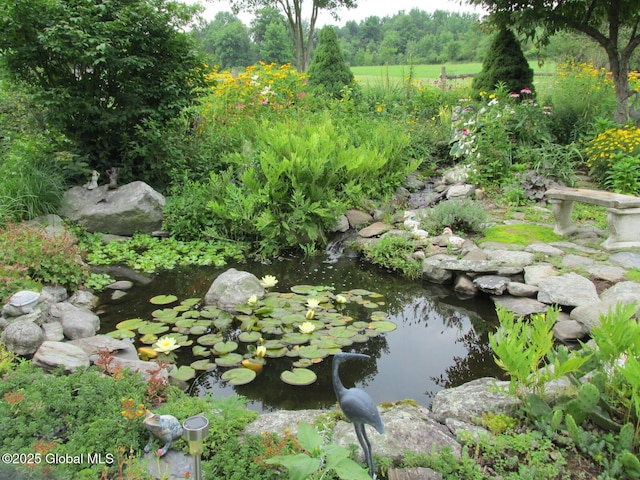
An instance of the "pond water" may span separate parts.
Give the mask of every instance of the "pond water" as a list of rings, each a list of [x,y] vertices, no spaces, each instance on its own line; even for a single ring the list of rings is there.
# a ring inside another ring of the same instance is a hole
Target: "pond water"
[[[362,262],[358,258],[321,254],[312,257],[280,259],[269,265],[254,263],[236,265],[230,264],[222,268],[192,267],[156,274],[148,284],[134,287],[124,298],[114,301],[107,292],[100,298],[101,333],[111,332],[119,321],[137,317],[151,320],[151,312],[159,307],[150,303],[149,299],[158,294],[175,294],[180,299],[203,297],[216,276],[231,267],[251,272],[259,278],[265,275],[275,275],[279,282],[274,290],[285,292],[295,285],[324,285],[334,287],[336,293],[353,289],[365,289],[379,293],[384,304],[380,309],[387,311],[387,318],[397,324],[398,329],[343,349],[370,355],[369,361],[351,361],[341,367],[341,378],[346,386],[357,386],[366,390],[377,403],[390,402],[409,398],[426,407],[430,406],[434,395],[441,389],[453,387],[484,376],[502,377],[502,371],[495,364],[486,336],[496,328],[497,320],[493,303],[485,296],[462,301],[448,288],[409,280]],[[309,386],[291,386],[280,381],[280,373],[291,368],[291,358],[267,359],[267,365],[253,382],[233,387],[219,378],[226,369],[221,367],[200,374],[190,382],[189,391],[196,396],[211,393],[224,396],[235,393],[245,396],[249,401],[248,406],[259,411],[285,409],[328,408],[336,403],[331,381],[331,357],[310,367],[319,379]],[[180,364],[188,364],[197,358],[190,357],[190,347],[177,350]]]

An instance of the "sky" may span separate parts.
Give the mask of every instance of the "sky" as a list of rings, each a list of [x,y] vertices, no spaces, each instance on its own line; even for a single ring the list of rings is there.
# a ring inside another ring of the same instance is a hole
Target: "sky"
[[[482,10],[465,4],[461,5],[461,0],[357,0],[358,7],[354,9],[340,9],[338,13],[340,18],[337,22],[326,12],[322,12],[319,17],[317,26],[328,24],[343,26],[347,21],[352,20],[359,22],[367,17],[374,16],[382,17],[394,15],[403,10],[407,13],[414,8],[430,13],[436,10],[442,10],[451,12],[482,13]],[[222,11],[232,11],[227,0],[181,0],[185,3],[192,4],[199,3],[206,7],[203,17],[209,21],[214,19],[216,13]],[[238,16],[245,25],[249,25],[252,16],[241,13]]]

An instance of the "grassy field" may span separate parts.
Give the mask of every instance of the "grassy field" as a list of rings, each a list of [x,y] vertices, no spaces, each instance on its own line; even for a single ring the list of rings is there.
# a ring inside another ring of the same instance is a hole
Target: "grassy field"
[[[452,76],[457,75],[462,76],[475,74],[481,71],[483,63],[478,62],[462,63],[423,65],[404,65],[366,66],[350,67],[356,79],[364,86],[387,87],[397,86],[410,76],[416,81],[420,81],[424,84],[435,84],[440,85],[440,77],[443,66],[446,70],[446,76]],[[536,75],[543,74],[536,79],[536,83],[545,83],[552,77],[548,76],[556,72],[556,62],[550,62],[540,67],[533,60],[530,64]],[[471,77],[447,80],[447,87],[453,87],[467,85],[471,83]]]

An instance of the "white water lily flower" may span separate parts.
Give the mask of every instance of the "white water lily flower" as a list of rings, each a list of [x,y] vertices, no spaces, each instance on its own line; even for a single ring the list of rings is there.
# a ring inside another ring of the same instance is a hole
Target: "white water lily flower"
[[[306,312],[305,317],[308,321],[309,320],[313,319],[315,315],[315,311],[312,309],[310,309]]]
[[[309,309],[315,309],[319,307],[320,303],[319,299],[311,298],[307,300],[306,304]]]
[[[271,275],[266,275],[260,280],[260,284],[265,288],[267,288],[274,287],[278,282],[278,281],[275,276]]]
[[[257,295],[253,294],[255,295],[250,296],[248,300],[247,299],[247,304],[251,306],[255,305],[257,303],[258,299]]]
[[[266,347],[263,345],[261,345],[257,347],[255,351],[255,355],[258,357],[263,357],[266,355],[267,351]]]
[[[347,299],[344,295],[338,294],[335,298],[336,302],[342,304],[347,303]]]
[[[299,327],[300,332],[305,334],[309,334],[313,332],[315,328],[314,324],[310,322],[303,322]]]
[[[154,350],[160,353],[167,353],[173,351],[181,346],[176,343],[176,339],[172,337],[163,337],[156,342],[153,346]]]

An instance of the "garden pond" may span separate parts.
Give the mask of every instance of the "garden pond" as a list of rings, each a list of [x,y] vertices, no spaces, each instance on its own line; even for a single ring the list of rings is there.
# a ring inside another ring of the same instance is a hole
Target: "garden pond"
[[[215,277],[232,267],[249,272],[260,278],[273,274],[278,281],[266,297],[303,298],[298,306],[301,323],[321,325],[322,316],[332,323],[328,328],[346,329],[359,324],[366,336],[358,334],[338,349],[368,354],[371,358],[365,361],[352,361],[341,368],[341,377],[346,387],[356,385],[366,390],[377,403],[411,399],[426,407],[430,406],[436,392],[485,376],[501,377],[502,373],[495,363],[488,342],[488,333],[494,331],[498,323],[493,301],[483,296],[467,300],[459,299],[450,288],[409,280],[364,262],[360,258],[323,253],[313,256],[281,258],[269,264],[251,263],[227,265],[223,267],[190,267],[154,274],[149,284],[134,286],[122,299],[112,300],[110,291],[103,294],[99,308],[103,333],[114,332],[125,320],[142,321],[148,326],[163,316],[158,313],[177,304],[177,311],[200,311],[204,317],[207,307],[191,304],[204,297]],[[257,358],[249,333],[242,334],[241,326],[251,315],[240,314],[220,329],[199,326],[214,321],[209,314],[203,323],[171,320],[163,330],[164,335],[178,329],[176,325],[192,326],[191,332],[201,334],[183,336],[183,346],[168,353],[170,359],[178,365],[198,365],[195,377],[187,382],[192,395],[214,394],[223,396],[236,393],[248,398],[248,407],[257,410],[324,408],[334,405],[336,401],[331,382],[331,355],[313,354],[295,358],[289,353]],[[203,356],[216,349],[233,350],[236,357],[264,361],[265,365],[251,382],[235,385],[224,374],[237,365],[214,364],[219,360]],[[282,380],[282,373],[288,370],[293,373],[310,370],[315,377],[309,385],[292,385]],[[314,297],[325,303],[319,307],[317,316],[310,319],[304,299]],[[202,337],[218,330],[225,333],[212,348],[211,342],[199,343]],[[171,305],[159,305],[149,300],[166,296],[177,297]],[[155,331],[142,329],[135,335],[137,347],[150,347],[151,340],[141,341],[143,331]],[[289,336],[292,340],[304,336],[296,323],[295,330]],[[347,317],[348,327],[335,322]],[[290,346],[290,350],[300,351],[302,345]],[[348,301],[343,305],[338,304],[346,297]]]

